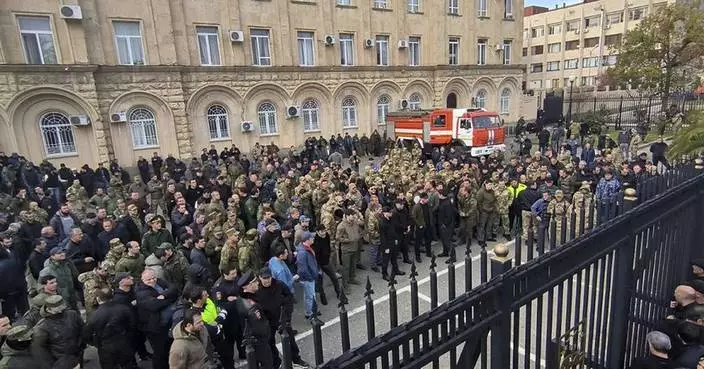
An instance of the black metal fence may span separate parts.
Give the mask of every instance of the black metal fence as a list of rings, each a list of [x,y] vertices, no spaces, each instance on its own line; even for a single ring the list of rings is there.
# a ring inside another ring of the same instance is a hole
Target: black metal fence
[[[623,129],[635,128],[640,124],[650,127],[656,127],[662,119],[662,114],[671,105],[676,105],[679,111],[685,114],[690,111],[704,109],[704,96],[682,95],[674,95],[669,98],[665,107],[661,97],[653,96],[612,96],[605,95],[601,96],[574,96],[570,101],[569,96],[565,96],[564,107],[565,116],[567,116],[571,106],[572,120],[578,122],[587,119],[591,119],[591,115],[597,113],[602,116],[610,128]]]
[[[313,344],[316,367],[334,369],[423,368],[430,364],[433,368],[512,368],[557,367],[566,360],[592,368],[625,368],[632,358],[645,353],[645,335],[664,314],[673,287],[685,277],[689,260],[702,250],[695,245],[704,233],[697,223],[704,215],[704,178],[702,169],[683,163],[661,175],[655,175],[639,183],[635,191],[623,191],[609,200],[583,200],[582,206],[572,206],[567,213],[549,219],[545,224],[528,227],[526,240],[517,232],[515,241],[506,249],[480,250],[479,265],[480,285],[473,286],[473,261],[468,247],[464,257],[464,276],[458,276],[455,263],[447,265],[447,286],[439,287],[437,266],[434,255],[430,267],[430,310],[420,314],[417,272],[414,264],[409,275],[410,301],[399,301],[394,279],[388,285],[388,311],[375,312],[371,283],[367,281],[365,303],[367,343],[351,349],[347,297],[341,296],[339,305],[340,339],[343,355],[324,362],[322,321],[312,320]],[[284,368],[291,368],[289,329],[281,328]],[[399,323],[398,304],[408,304],[411,309],[411,321]],[[389,331],[379,336],[376,332],[376,320],[389,322]],[[456,290],[460,278],[464,278],[464,291],[458,294]],[[257,368],[251,351],[249,369]],[[448,297],[446,302],[439,302],[439,291]]]

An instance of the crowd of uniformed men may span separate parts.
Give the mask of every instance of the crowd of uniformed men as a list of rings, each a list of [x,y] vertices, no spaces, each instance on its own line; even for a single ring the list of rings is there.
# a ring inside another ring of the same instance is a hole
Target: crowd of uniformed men
[[[511,156],[501,151],[476,159],[459,150],[440,148],[423,157],[419,148],[401,148],[375,131],[370,137],[309,138],[301,150],[280,151],[275,145],[257,145],[247,154],[234,147],[219,152],[213,148],[187,162],[155,152],[150,160],[141,157],[137,163],[138,175],[131,178],[116,160],[93,169],[86,165],[76,170],[44,161],[37,166],[17,154],[1,155],[0,230],[0,296],[3,316],[0,329],[4,339],[0,368],[72,368],[82,364],[85,345],[97,346],[101,368],[135,368],[137,360],[151,359],[154,368],[234,368],[236,352],[242,360],[247,342],[253,346],[261,369],[276,368],[281,362],[274,340],[278,328],[291,330],[295,288],[302,288],[304,316],[312,318],[318,304],[327,305],[326,285],[331,284],[337,296],[351,284],[360,284],[355,270],[371,268],[385,278],[403,274],[396,257],[409,264],[432,254],[431,241],[438,239],[443,248],[439,256],[454,260],[456,243],[470,247],[475,239],[482,248],[498,237],[512,238],[526,223],[535,225],[533,235],[540,242],[549,227],[548,219],[614,197],[623,186],[630,186],[658,172],[643,156],[631,156],[629,150],[594,150],[588,141],[582,146],[557,143],[558,152],[546,147],[529,155]],[[291,351],[296,365],[305,365],[294,340]],[[323,284],[325,274],[332,282]]]

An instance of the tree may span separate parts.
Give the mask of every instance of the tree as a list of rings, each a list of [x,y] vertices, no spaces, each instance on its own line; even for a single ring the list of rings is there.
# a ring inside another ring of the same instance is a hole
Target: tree
[[[673,140],[669,153],[672,158],[679,158],[685,155],[696,155],[704,151],[704,111],[689,111],[685,117],[684,122],[684,127],[676,135]]]
[[[700,1],[692,1],[689,5],[679,4],[667,5],[647,16],[631,31],[627,33],[622,43],[612,48],[611,52],[619,55],[615,67],[609,69],[602,83],[623,87],[637,88],[640,92],[662,98],[663,109],[667,106],[668,98],[672,92],[693,85],[692,81],[696,78],[696,71],[700,70],[704,56],[704,13],[699,5]]]

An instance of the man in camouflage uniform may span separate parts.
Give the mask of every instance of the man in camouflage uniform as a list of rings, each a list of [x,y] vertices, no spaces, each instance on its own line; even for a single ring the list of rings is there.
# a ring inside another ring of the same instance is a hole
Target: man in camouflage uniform
[[[115,274],[123,272],[127,272],[134,278],[141,278],[141,274],[145,267],[145,256],[140,253],[140,246],[138,242],[134,241],[129,241],[127,251],[117,263],[115,266]]]
[[[225,231],[227,238],[221,251],[219,267],[219,271],[227,270],[231,270],[234,268],[239,268],[238,255],[237,246],[240,240],[240,234],[234,228],[230,228]]]
[[[79,201],[76,195],[72,193],[66,195],[67,204],[68,204],[71,211],[78,219],[84,219],[88,210],[85,207],[85,202]]]
[[[562,242],[563,224],[564,226],[564,231],[568,232],[567,222],[569,215],[569,210],[570,204],[565,198],[562,190],[556,190],[554,198],[548,204],[547,212],[550,217],[550,228],[548,236],[551,240],[553,236],[553,224],[554,226],[554,235],[555,245],[559,246]],[[565,240],[568,237],[568,233],[566,233]]]
[[[327,178],[321,178],[317,187],[313,190],[312,197],[312,203],[315,215],[315,224],[321,224],[322,210],[323,206],[327,203],[330,197],[331,192],[330,184]]]
[[[457,197],[457,202],[460,219],[460,234],[466,241],[466,247],[468,248],[472,245],[473,230],[476,225],[477,219],[477,203],[475,195],[470,184],[463,184],[460,188]]]
[[[173,284],[180,292],[185,285],[189,264],[187,259],[179,251],[174,248],[173,244],[164,241],[157,249],[154,253],[161,261],[165,279],[169,283]]]
[[[260,266],[258,255],[258,233],[256,229],[252,228],[246,232],[245,236],[238,243],[237,247],[239,271],[243,274],[249,272],[255,272],[259,270]]]
[[[107,270],[106,263],[105,261],[91,271],[85,272],[78,276],[78,281],[83,284],[84,302],[86,313],[88,317],[97,309],[98,305],[96,298],[97,291],[104,288],[111,289],[110,281],[112,277]]]
[[[496,197],[497,211],[497,225],[496,223],[497,234],[501,233],[507,241],[511,239],[511,233],[509,217],[509,209],[513,201],[513,197],[511,191],[506,186],[506,181],[502,178],[497,181],[494,192]]]
[[[88,204],[94,209],[104,208],[107,210],[109,206],[110,199],[104,192],[103,188],[98,187],[95,194],[89,199]]]
[[[379,271],[378,266],[382,261],[382,255],[380,252],[381,239],[380,230],[380,218],[382,207],[378,200],[377,196],[371,194],[371,199],[365,214],[365,232],[364,237],[366,242],[370,245],[369,250],[369,260],[372,270],[377,272]]]
[[[69,195],[73,195],[75,200],[79,201],[82,199],[86,201],[88,200],[88,194],[86,190],[82,185],[81,187],[80,181],[76,179],[77,180],[74,180],[72,185],[67,188],[66,193],[67,199]]]
[[[148,190],[147,185],[143,183],[140,176],[136,176],[133,178],[133,182],[128,185],[127,189],[127,193],[132,193],[136,192],[139,194],[139,198],[142,199],[146,199],[146,194],[147,196]]]
[[[246,227],[251,228],[256,228],[258,223],[257,218],[257,214],[259,206],[259,200],[258,202],[259,195],[259,191],[255,189],[251,192],[244,205],[244,209],[246,220]],[[229,209],[228,211],[228,217],[229,215]]]
[[[122,257],[126,250],[125,245],[121,242],[119,238],[114,238],[109,241],[109,250],[105,259],[109,266],[111,266],[108,271],[111,274],[115,274],[114,269],[115,266]]]
[[[571,209],[575,214],[575,224],[572,226],[575,227],[575,235],[580,236],[583,232],[588,232],[590,228],[591,210],[593,199],[589,182],[584,181],[578,191],[573,195]],[[581,220],[583,216],[585,220]]]
[[[151,179],[147,184],[147,190],[150,195],[150,213],[156,214],[158,208],[161,208],[162,212],[166,213],[166,204],[164,200],[164,192],[165,188],[163,182],[160,181],[156,175],[153,175]]]
[[[208,257],[213,265],[218,265],[221,251],[226,241],[223,229],[220,225],[213,228],[212,236],[207,239],[205,249],[205,253]]]
[[[108,190],[108,194],[111,198],[118,199],[125,199],[126,195],[124,187],[121,181],[117,176],[113,176],[110,180],[110,184]]]

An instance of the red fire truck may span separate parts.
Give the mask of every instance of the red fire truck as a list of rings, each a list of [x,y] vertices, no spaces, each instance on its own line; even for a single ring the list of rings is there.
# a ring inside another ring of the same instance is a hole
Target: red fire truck
[[[497,150],[503,151],[506,147],[504,143],[505,132],[497,113],[478,108],[460,109],[441,108],[433,110],[405,111],[389,112],[385,121],[394,125],[393,131],[397,141],[416,142],[425,150],[430,146],[440,146],[444,145],[463,146],[469,150],[472,156],[479,156],[488,155]]]

